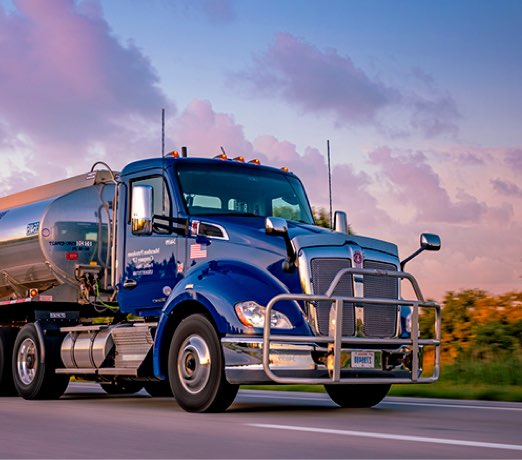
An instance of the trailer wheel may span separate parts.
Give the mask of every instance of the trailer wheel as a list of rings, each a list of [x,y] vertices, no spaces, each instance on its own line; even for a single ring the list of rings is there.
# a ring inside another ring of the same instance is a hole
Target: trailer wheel
[[[143,388],[143,384],[137,382],[115,381],[117,382],[104,383],[100,383],[101,388],[108,394],[113,395],[133,394],[139,392]]]
[[[327,384],[323,386],[330,397],[335,403],[344,408],[366,408],[374,406],[381,402],[387,394],[391,386],[388,384],[367,384],[339,385],[331,385]]]
[[[222,354],[218,337],[214,327],[203,315],[195,314],[183,320],[175,331],[170,347],[169,356],[168,370],[172,391],[177,402],[184,410],[191,412],[219,412],[224,411],[231,405],[237,394],[239,386],[228,383],[225,378]]]
[[[12,396],[17,394],[13,379],[12,368],[12,359],[14,342],[19,329],[11,327],[0,327],[0,396]]]
[[[45,358],[41,363],[42,350],[35,324],[28,324],[20,330],[14,343],[12,369],[15,388],[24,399],[56,399],[63,395],[71,378],[67,375],[56,374],[55,370],[61,363],[59,355],[61,339],[57,336],[44,336]]]

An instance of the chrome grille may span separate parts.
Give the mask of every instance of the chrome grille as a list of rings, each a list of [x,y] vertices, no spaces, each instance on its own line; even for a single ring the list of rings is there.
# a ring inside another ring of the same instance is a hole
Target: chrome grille
[[[311,260],[311,270],[313,290],[315,294],[325,294],[336,274],[342,269],[351,267],[351,263],[350,259],[334,258],[317,258]],[[317,314],[316,314],[318,331],[322,335],[329,335],[329,314],[332,303],[328,301],[314,302]],[[355,331],[355,322],[354,307],[353,303],[344,302],[343,307],[343,323],[342,334],[346,336],[353,336]],[[353,297],[353,281],[351,275],[346,275],[341,280],[334,292],[334,295],[340,296]]]
[[[364,335],[368,337],[392,337],[396,335],[397,321],[397,307],[393,305],[375,305],[362,303],[363,317],[363,327]],[[325,294],[336,274],[342,269],[351,267],[351,260],[346,258],[313,258],[311,262],[311,279],[314,294]],[[383,298],[398,299],[398,279],[382,276],[364,275],[364,296],[370,298]],[[320,335],[329,335],[329,314],[331,307],[331,302],[325,301],[313,302],[316,312],[317,329]],[[355,336],[355,308],[353,303],[343,302],[343,327],[342,332],[343,336]],[[341,280],[334,292],[334,295],[350,297],[354,296],[352,275],[346,275]],[[394,271],[398,270],[395,265],[381,262],[364,260],[364,268]]]
[[[364,307],[364,332],[366,336],[373,337],[391,337],[395,335],[397,324],[397,306],[393,305],[376,305],[366,304]],[[389,277],[364,275],[364,293],[365,297],[374,298],[381,298],[398,299],[398,279]],[[394,265],[375,261],[364,261],[364,268],[395,271],[396,267]]]

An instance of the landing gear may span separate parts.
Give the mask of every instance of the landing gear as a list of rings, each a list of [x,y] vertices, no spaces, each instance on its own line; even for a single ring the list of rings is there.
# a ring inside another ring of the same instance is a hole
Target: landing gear
[[[326,391],[330,397],[335,403],[344,408],[367,408],[376,405],[384,399],[392,385],[386,384],[364,384],[342,385],[328,385],[324,385]]]
[[[223,360],[219,340],[213,325],[202,315],[195,314],[182,321],[176,330],[170,347],[168,371],[173,393],[178,404],[184,409],[190,412],[220,412],[225,410],[231,405],[237,394],[239,386],[228,383],[225,378]]]
[[[21,329],[16,338],[13,349],[12,370],[14,385],[18,393],[25,399],[58,399],[65,391],[69,382],[69,376],[55,373],[56,368],[60,367],[60,344],[61,340],[59,336],[43,335],[43,350],[40,341],[35,324],[27,324]]]

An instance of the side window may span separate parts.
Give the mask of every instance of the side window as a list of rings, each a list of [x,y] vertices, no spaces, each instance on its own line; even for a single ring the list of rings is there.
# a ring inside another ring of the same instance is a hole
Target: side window
[[[132,181],[131,186],[131,194],[134,186],[141,185],[148,185],[153,187],[153,214],[157,216],[171,216],[171,200],[168,188],[163,177],[161,176],[155,176]]]

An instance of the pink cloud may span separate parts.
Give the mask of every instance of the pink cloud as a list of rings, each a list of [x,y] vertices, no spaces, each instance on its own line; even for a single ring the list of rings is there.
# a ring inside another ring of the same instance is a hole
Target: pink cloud
[[[189,155],[196,156],[212,157],[221,153],[220,147],[223,146],[229,157],[241,155],[248,156],[252,154],[252,145],[245,138],[242,126],[236,123],[232,115],[214,112],[210,102],[205,100],[193,100],[175,121],[172,131],[174,139],[181,145],[189,146]]]
[[[309,113],[333,115],[338,124],[366,125],[374,124],[383,132],[392,137],[405,137],[412,128],[429,137],[433,137],[446,134],[455,135],[458,130],[456,122],[460,116],[455,102],[451,96],[437,89],[433,77],[416,73],[415,78],[422,83],[422,91],[414,91],[388,85],[376,77],[371,76],[355,64],[350,57],[341,55],[335,49],[321,50],[287,33],[279,33],[271,47],[261,56],[255,59],[253,68],[247,71],[235,74],[230,80],[235,84],[240,83],[251,89],[254,94],[266,97],[281,97],[289,103]],[[386,126],[381,116],[388,109],[409,113],[410,125],[405,127]]]
[[[522,174],[522,149],[516,149],[510,151],[506,153],[505,157],[505,161],[507,165],[517,172]]]
[[[390,191],[401,203],[410,203],[416,211],[416,218],[421,221],[430,222],[476,222],[480,220],[486,211],[486,205],[464,191],[460,191],[455,199],[451,199],[447,191],[441,184],[440,177],[427,162],[426,156],[422,153],[407,153],[393,154],[389,148],[380,148],[372,152],[369,157],[372,164],[379,167],[381,171],[381,176],[390,184]]]
[[[497,178],[490,181],[493,186],[494,190],[503,195],[508,196],[518,197],[522,197],[522,188],[516,184],[509,181],[504,180]]]
[[[8,13],[0,7],[0,73],[2,77],[0,88],[0,116],[16,127],[17,131],[30,133],[31,138],[49,140],[59,138],[61,143],[65,141],[79,143],[110,132],[121,120],[130,117],[149,117],[160,111],[168,102],[158,87],[158,78],[146,57],[131,43],[124,46],[115,39],[95,3],[69,0],[48,0],[44,2],[36,2],[29,0],[16,0],[14,12]]]
[[[377,80],[371,78],[361,69],[357,67],[349,57],[339,55],[336,50],[330,49],[324,52],[302,41],[287,33],[279,33],[269,51],[257,60],[253,69],[243,74],[236,75],[234,79],[252,85],[255,91],[264,95],[279,96],[308,112],[333,113],[339,122],[350,122],[356,124],[372,122],[380,109],[390,104],[397,96],[396,92]]]
[[[207,17],[211,22],[220,23],[226,23],[232,21],[235,17],[235,10],[231,0],[191,0],[191,3],[200,3],[203,11]]]

